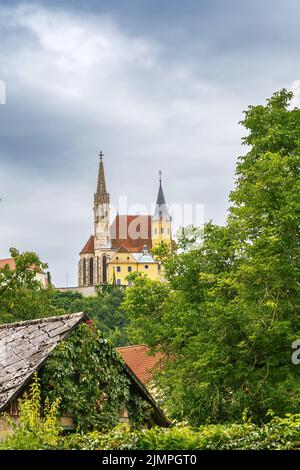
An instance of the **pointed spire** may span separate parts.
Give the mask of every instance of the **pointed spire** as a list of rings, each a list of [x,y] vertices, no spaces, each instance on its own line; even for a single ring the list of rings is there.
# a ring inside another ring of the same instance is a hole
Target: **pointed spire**
[[[153,220],[161,219],[166,220],[170,220],[170,216],[168,211],[164,194],[162,187],[162,173],[160,169],[159,172],[159,189],[157,198],[155,211],[154,215]]]
[[[159,172],[159,190],[156,204],[160,206],[162,205],[166,205],[165,197],[163,192],[162,185],[162,173],[160,169]]]
[[[99,165],[98,177],[97,190],[96,192],[98,196],[102,195],[107,193],[106,188],[105,177],[104,170],[103,157],[103,153],[101,150],[99,153],[100,160]]]
[[[101,204],[106,202],[109,203],[109,195],[107,192],[106,187],[105,176],[103,158],[103,154],[102,149],[99,153],[99,158],[100,156],[98,175],[97,187],[95,195],[95,200],[96,200]]]

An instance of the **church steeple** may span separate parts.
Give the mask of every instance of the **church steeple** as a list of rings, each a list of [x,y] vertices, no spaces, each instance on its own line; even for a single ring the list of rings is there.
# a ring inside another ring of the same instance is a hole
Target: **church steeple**
[[[95,195],[95,198],[99,204],[108,203],[109,203],[109,195],[107,192],[106,187],[105,176],[103,160],[103,153],[101,150],[99,154],[100,159],[99,163],[98,176],[97,187]]]
[[[104,152],[100,151],[99,156],[100,157],[98,173],[98,177],[96,193],[94,195],[94,226],[95,248],[108,247],[110,242],[109,229],[109,218],[110,206],[109,208],[110,198],[108,191],[107,193],[106,186],[104,169],[103,158],[103,153]]]
[[[169,221],[170,217],[167,206],[164,194],[162,187],[162,173],[160,169],[159,174],[159,189],[156,203],[155,214],[154,212],[153,220],[165,220]]]
[[[156,204],[155,210],[154,214],[152,218],[152,245],[154,246],[162,242],[170,244],[172,241],[171,218],[168,210],[163,190],[162,185],[161,171],[159,171],[159,189]]]

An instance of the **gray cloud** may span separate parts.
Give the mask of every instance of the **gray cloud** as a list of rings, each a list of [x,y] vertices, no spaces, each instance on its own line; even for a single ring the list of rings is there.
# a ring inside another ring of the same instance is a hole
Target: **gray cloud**
[[[298,21],[300,8],[298,2],[280,2],[267,0],[263,2],[205,2],[172,2],[160,11],[158,2],[102,2],[43,2],[33,5],[20,5],[0,1],[0,79],[7,83],[7,105],[0,105],[0,137],[1,211],[0,256],[6,256],[10,246],[37,251],[43,259],[48,262],[56,285],[64,285],[67,272],[70,284],[75,284],[78,253],[92,230],[92,195],[96,185],[98,148],[104,149],[107,182],[114,204],[119,195],[127,195],[130,203],[145,203],[149,208],[156,198],[158,168],[162,169],[166,196],[169,203],[204,203],[206,218],[223,224],[226,216],[228,193],[232,189],[235,160],[242,151],[240,141],[243,131],[238,124],[244,109],[250,104],[261,102],[274,91],[284,86],[290,87],[300,76],[298,57],[299,37]]]

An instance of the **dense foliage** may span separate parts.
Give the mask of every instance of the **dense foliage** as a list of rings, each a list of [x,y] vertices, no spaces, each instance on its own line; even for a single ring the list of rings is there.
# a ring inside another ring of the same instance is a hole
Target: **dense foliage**
[[[18,400],[19,416],[19,423],[17,423],[11,418],[7,417],[8,424],[12,427],[12,431],[0,444],[0,449],[4,449],[25,450],[34,449],[38,450],[52,448],[58,445],[59,439],[61,435],[62,428],[58,425],[57,419],[59,411],[59,406],[60,402],[58,398],[50,404],[48,399],[42,404],[41,390],[37,375],[36,374],[29,388],[29,393],[25,393],[22,399]],[[42,405],[43,405],[43,416],[41,416]]]
[[[141,424],[147,413],[143,402],[134,390],[129,377],[125,374],[122,361],[117,353],[110,344],[94,326],[92,322],[88,321],[79,325],[70,337],[57,346],[48,359],[43,369],[41,377],[43,396],[52,402],[57,399],[61,400],[60,410],[65,414],[73,417],[75,426],[81,431],[111,429],[119,423],[119,412],[127,410],[132,423]]]
[[[300,405],[298,390],[300,368],[291,363],[291,345],[300,335],[300,238],[299,234],[300,218],[300,109],[290,109],[291,94],[283,90],[267,101],[266,106],[249,107],[242,123],[249,133],[244,140],[249,152],[239,158],[236,175],[236,187],[229,197],[232,204],[226,226],[220,227],[208,223],[201,237],[201,247],[197,241],[197,232],[181,236],[179,253],[162,247],[160,255],[164,266],[166,283],[159,283],[138,275],[134,276],[134,287],[127,291],[124,307],[131,319],[132,339],[150,344],[153,350],[164,350],[169,357],[166,367],[159,380],[170,410],[177,419],[188,418],[191,424],[198,425],[209,419],[213,422],[238,421],[246,408],[255,422],[265,421],[267,410],[272,409],[281,416],[288,412],[298,412]]]
[[[66,313],[71,313],[83,311],[89,315],[93,320],[99,330],[103,333],[105,337],[110,339],[114,346],[122,346],[128,344],[128,338],[126,332],[126,328],[128,321],[126,313],[121,307],[124,297],[124,289],[118,286],[108,285],[98,287],[97,296],[93,297],[83,297],[80,293],[73,291],[64,292],[56,291],[53,295],[51,301],[52,306],[62,310]]]
[[[42,262],[36,254],[31,252],[20,253],[13,247],[10,251],[12,257],[15,262],[16,268],[12,270],[8,265],[0,269],[0,323],[12,322],[54,315],[63,313],[63,311],[59,311],[51,306],[51,298],[53,291],[50,285],[48,288],[43,288],[42,284],[36,279],[36,275],[47,268],[47,265]]]

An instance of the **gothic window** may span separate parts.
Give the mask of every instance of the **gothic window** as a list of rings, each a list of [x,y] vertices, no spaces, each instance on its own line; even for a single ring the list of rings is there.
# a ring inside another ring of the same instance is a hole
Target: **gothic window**
[[[83,276],[82,275],[83,285],[86,285],[86,260],[87,259],[83,258],[83,266],[82,270]]]
[[[89,265],[89,284],[92,285],[94,284],[94,267],[93,258],[90,258]]]
[[[161,234],[164,234],[164,228],[161,228]]]
[[[97,260],[97,284],[99,284],[100,280],[100,259],[98,255]]]
[[[102,261],[102,281],[103,283],[107,283],[107,257],[104,255],[103,254]]]

